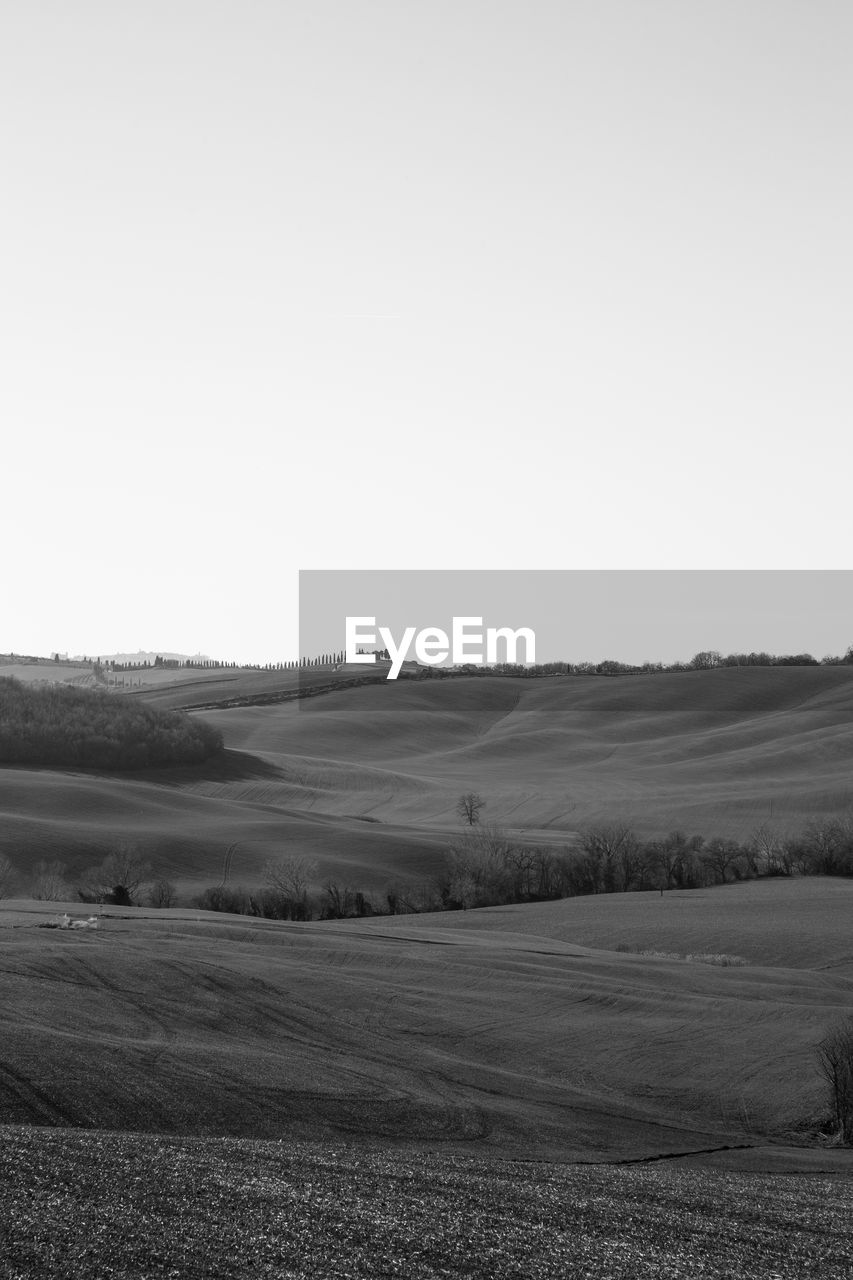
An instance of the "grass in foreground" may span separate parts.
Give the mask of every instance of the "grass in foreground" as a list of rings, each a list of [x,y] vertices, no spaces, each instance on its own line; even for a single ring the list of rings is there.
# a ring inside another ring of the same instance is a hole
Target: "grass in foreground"
[[[765,1280],[841,1280],[852,1273],[853,1184],[849,1179],[685,1169],[674,1163],[646,1166],[522,1164],[400,1149],[236,1140],[193,1140],[111,1133],[11,1127],[0,1129],[0,1276],[5,1277],[183,1277],[379,1278],[485,1277],[511,1280],[638,1280],[642,1277]]]

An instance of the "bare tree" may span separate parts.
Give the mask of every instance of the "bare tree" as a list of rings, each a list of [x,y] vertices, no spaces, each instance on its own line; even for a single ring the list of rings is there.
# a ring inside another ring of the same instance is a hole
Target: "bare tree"
[[[15,880],[15,874],[11,863],[5,855],[0,855],[0,899],[10,896],[11,891]]]
[[[572,892],[569,878],[570,855],[564,850],[556,850],[546,846],[533,849],[534,868],[533,895],[541,900],[565,896]]]
[[[788,842],[793,848],[795,866],[804,874],[820,873],[830,875],[849,874],[853,867],[853,822],[848,814],[841,818],[826,818],[809,822],[799,836]]]
[[[746,856],[751,873],[757,875],[777,875],[785,873],[785,862],[783,856],[785,838],[776,831],[768,824],[761,824],[751,833],[746,849]]]
[[[126,888],[131,898],[135,896],[142,885],[150,879],[152,872],[151,864],[131,845],[123,843],[105,859],[104,869],[109,876],[114,877],[114,884],[121,885]]]
[[[174,906],[177,894],[176,886],[166,878],[158,878],[150,887],[148,897],[150,906],[163,909]]]
[[[464,907],[494,905],[508,900],[511,896],[512,871],[509,861],[513,846],[504,831],[491,824],[463,833],[451,846],[445,858],[444,885],[449,899]]]
[[[73,895],[65,877],[65,870],[61,862],[57,860],[51,861],[42,860],[35,865],[31,890],[32,898],[39,900],[62,901],[68,899]]]
[[[503,855],[504,863],[511,878],[512,901],[519,902],[528,899],[534,894],[538,879],[537,873],[540,869],[539,850],[520,845],[515,847],[509,847]]]
[[[590,828],[581,833],[581,848],[586,856],[589,868],[596,890],[605,892],[624,891],[630,886],[636,872],[639,852],[639,843],[632,829],[626,825],[617,823],[597,828]]]
[[[303,920],[308,918],[308,896],[310,887],[317,875],[317,865],[315,861],[304,856],[296,855],[268,861],[264,869],[264,878],[269,887],[283,898],[286,905],[286,916],[292,919]]]
[[[328,881],[325,885],[323,891],[322,919],[344,919],[357,914],[356,905],[356,895],[354,891],[333,881]]]
[[[701,861],[713,875],[716,883],[726,884],[730,871],[733,878],[739,878],[743,862],[743,853],[741,847],[736,841],[727,838],[713,837],[704,847],[701,854]]]
[[[655,869],[661,889],[679,889],[694,887],[697,860],[703,845],[703,838],[697,835],[687,836],[684,832],[675,830],[661,839],[650,842],[646,847],[651,866]]]
[[[294,897],[300,897],[307,892],[312,879],[318,874],[316,862],[304,856],[291,856],[266,862],[264,873],[267,883]]]
[[[84,887],[80,892],[84,899],[99,901],[110,899],[122,903],[132,902],[142,885],[151,878],[152,870],[150,863],[130,843],[122,842],[99,865],[84,873]]]
[[[457,803],[456,812],[460,819],[469,826],[477,825],[480,821],[480,814],[486,803],[477,793],[469,792],[461,795]]]
[[[828,1086],[834,1119],[840,1139],[844,1144],[853,1145],[853,1015],[848,1015],[832,1027],[817,1047],[818,1070]]]

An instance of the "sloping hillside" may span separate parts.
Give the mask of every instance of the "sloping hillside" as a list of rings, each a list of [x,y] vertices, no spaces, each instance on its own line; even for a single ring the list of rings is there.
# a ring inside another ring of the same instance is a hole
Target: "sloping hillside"
[[[256,708],[207,714],[232,746],[259,755],[281,770],[286,801],[327,814],[349,813],[412,826],[453,827],[455,801],[461,790],[476,789],[487,802],[486,818],[537,838],[559,838],[585,824],[619,817],[648,834],[678,826],[701,832],[744,836],[762,821],[795,825],[815,814],[842,811],[853,803],[853,671],[847,668],[755,669],[613,679],[589,677],[533,681],[482,679],[380,685],[330,694],[286,708]]]
[[[771,882],[681,895],[625,895],[624,901],[639,919],[652,912],[669,947],[683,955],[694,950],[705,928],[728,928],[727,941],[756,962],[731,968],[607,950],[608,934],[625,937],[625,922],[599,920],[596,948],[576,941],[591,935],[584,901],[555,903],[548,929],[537,906],[447,915],[319,924],[286,924],[177,912],[108,914],[94,933],[38,928],[53,919],[42,903],[0,909],[0,995],[5,1023],[0,1065],[0,1122],[294,1138],[353,1135],[551,1158],[627,1158],[781,1140],[818,1122],[823,1106],[812,1047],[851,999],[851,969],[837,963],[840,921],[849,919],[851,884],[800,880],[791,885]],[[787,937],[816,909],[823,913],[825,941],[797,954],[798,965],[761,963],[774,954],[771,932]]]
[[[392,879],[425,877],[458,822],[453,811],[460,792],[474,789],[486,800],[485,818],[532,842],[563,844],[582,826],[611,819],[625,820],[646,836],[674,829],[744,838],[762,822],[782,832],[798,828],[812,816],[846,812],[853,804],[853,667],[747,668],[640,677],[577,677],[535,680],[487,678],[383,682],[270,705],[246,705],[194,713],[221,732],[230,751],[221,763],[118,779],[56,770],[0,769],[0,847],[24,872],[33,859],[51,856],[85,859],[88,845],[103,853],[119,838],[130,839],[182,884],[207,884],[218,875],[226,849],[236,843],[233,878],[252,880],[268,857],[300,852],[319,859],[321,876],[340,873],[366,889],[383,889]],[[186,694],[177,686],[145,694],[161,707]],[[261,695],[277,695],[272,673],[263,673]]]

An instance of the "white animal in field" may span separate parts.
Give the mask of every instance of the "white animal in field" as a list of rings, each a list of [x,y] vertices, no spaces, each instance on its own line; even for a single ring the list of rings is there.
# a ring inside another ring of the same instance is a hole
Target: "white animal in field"
[[[64,929],[95,929],[99,928],[99,917],[94,914],[85,919],[81,917],[71,918],[67,912],[60,915],[57,919],[57,927]]]
[[[98,918],[95,916],[91,916],[85,920],[78,918],[71,921],[70,927],[73,929],[89,929],[98,928]]]

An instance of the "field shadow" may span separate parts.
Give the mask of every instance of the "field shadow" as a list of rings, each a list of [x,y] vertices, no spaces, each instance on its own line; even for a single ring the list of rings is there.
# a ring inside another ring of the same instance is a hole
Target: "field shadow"
[[[281,768],[258,756],[238,749],[227,748],[197,764],[174,766],[139,770],[127,775],[137,779],[168,786],[183,787],[189,783],[204,782],[267,781],[287,779]]]

